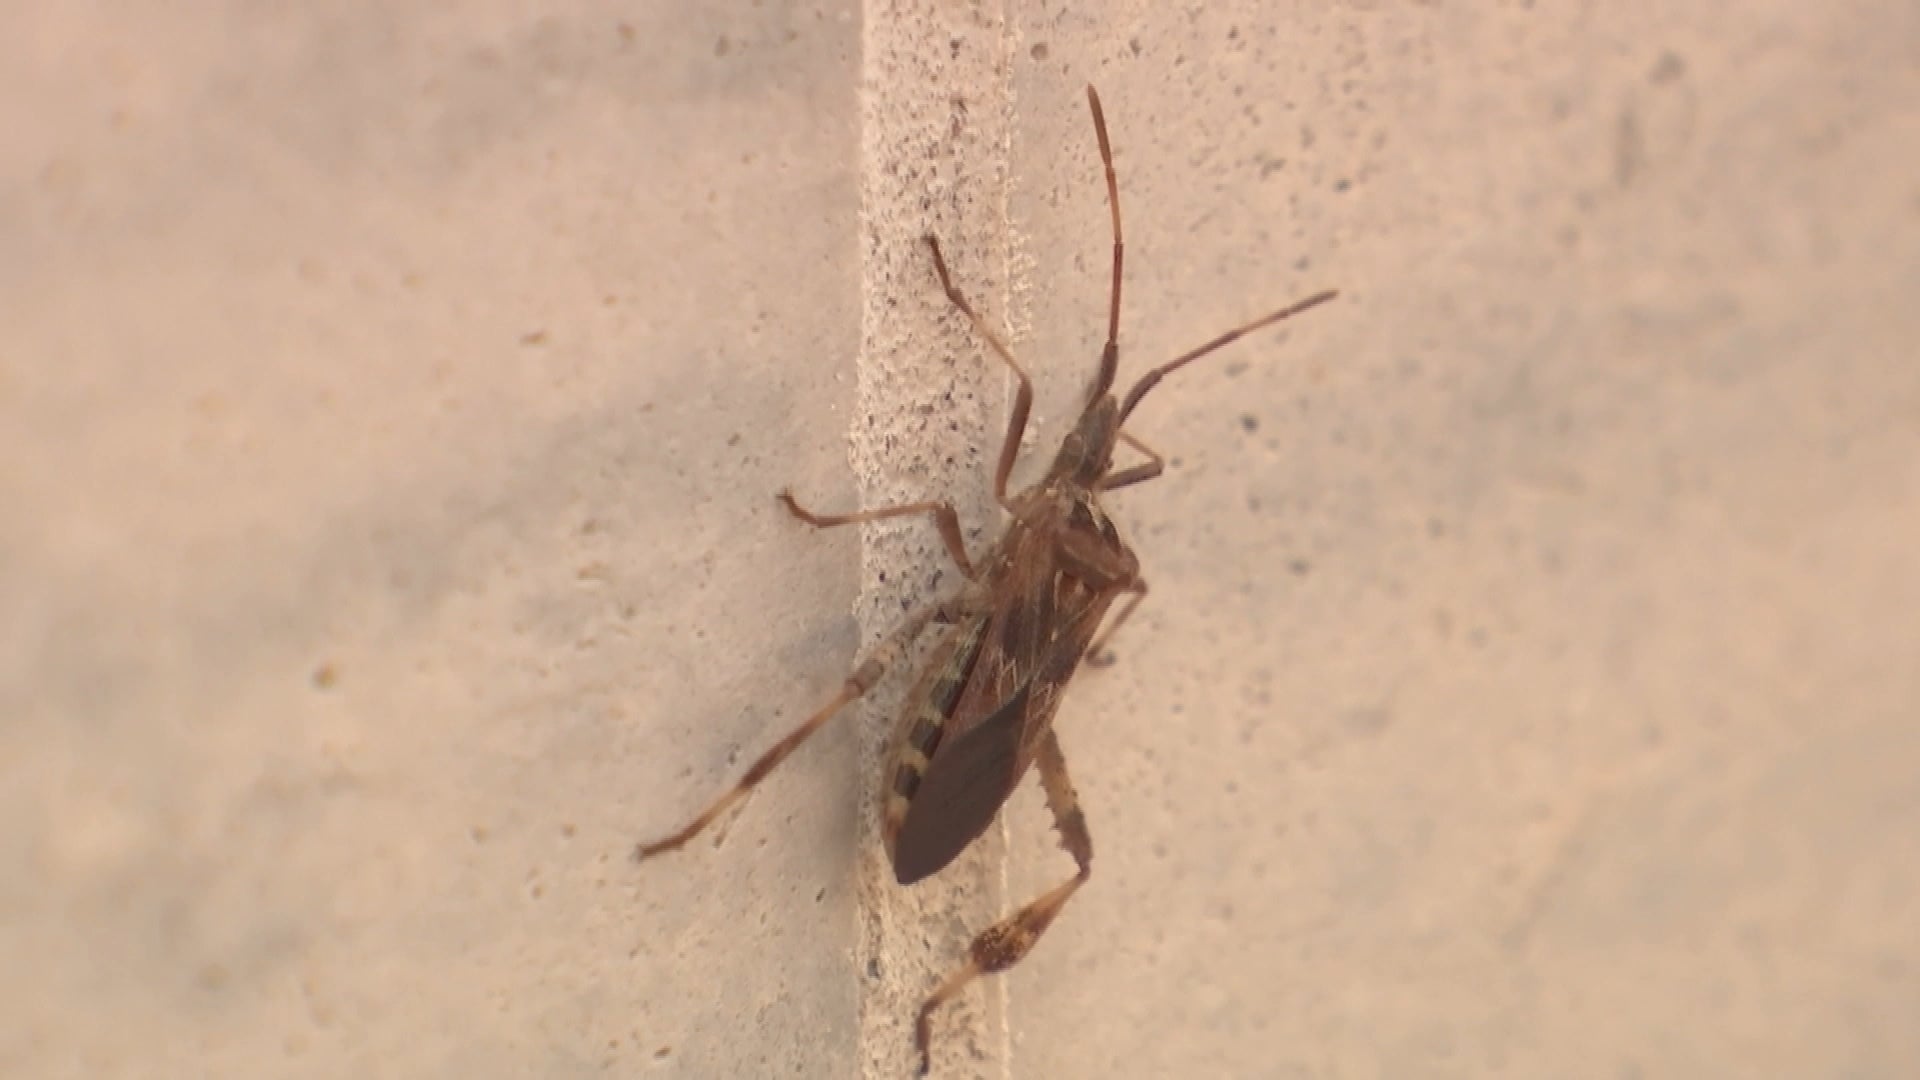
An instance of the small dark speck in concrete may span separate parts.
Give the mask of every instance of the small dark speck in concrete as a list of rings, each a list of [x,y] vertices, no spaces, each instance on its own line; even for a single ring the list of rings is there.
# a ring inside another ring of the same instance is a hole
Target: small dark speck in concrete
[[[1030,47],[1030,56],[1035,61],[1043,61],[1047,59],[1049,55],[1049,46],[1044,42],[1039,42]]]
[[[1258,417],[1252,414],[1243,414],[1240,418],[1240,424],[1244,431],[1251,433],[1257,431],[1259,426],[1259,422]]]
[[[1305,576],[1311,571],[1311,562],[1303,558],[1290,559],[1287,565],[1290,572],[1297,576]]]
[[[726,36],[722,35],[716,41],[714,48],[714,55],[717,57],[724,57],[728,55],[731,50],[731,42]]]
[[[316,689],[327,690],[338,684],[339,675],[337,667],[331,661],[322,663],[315,668],[310,676],[312,684]]]
[[[1333,185],[1333,190],[1338,193],[1343,193],[1347,191],[1351,188],[1351,181],[1346,178],[1338,178]]]

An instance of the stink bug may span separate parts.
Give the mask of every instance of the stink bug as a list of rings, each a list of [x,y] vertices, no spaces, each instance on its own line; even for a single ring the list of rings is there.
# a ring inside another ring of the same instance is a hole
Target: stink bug
[[[1061,694],[1083,660],[1099,664],[1103,646],[1148,592],[1136,558],[1100,505],[1102,494],[1160,476],[1165,459],[1122,428],[1136,406],[1165,376],[1237,339],[1332,299],[1336,292],[1324,291],[1243,325],[1149,371],[1120,398],[1114,393],[1123,254],[1116,174],[1100,100],[1091,86],[1086,89],[1104,171],[1113,235],[1107,337],[1084,409],[1041,481],[1010,497],[1007,488],[1031,408],[1032,383],[1007,346],[954,285],[936,239],[925,237],[941,289],[1012,373],[1018,385],[994,476],[994,494],[1009,516],[1005,531],[978,568],[969,558],[951,502],[927,501],[838,515],[816,514],[784,492],[777,496],[789,513],[812,526],[826,528],[915,515],[929,515],[966,581],[951,597],[911,616],[857,666],[834,697],[762,755],[733,787],[676,833],[637,848],[640,860],[680,848],[741,799],[830,718],[869,690],[932,622],[946,628],[896,723],[881,793],[883,839],[898,881],[907,886],[940,871],[985,830],[1030,766],[1037,766],[1047,804],[1077,873],[974,938],[967,958],[927,996],[916,1017],[915,1040],[921,1075],[929,1069],[930,1015],[977,977],[1006,970],[1023,958],[1090,873],[1091,839],[1052,726]],[[1123,441],[1145,460],[1116,469],[1111,458]],[[1102,633],[1095,631],[1122,597],[1126,598]]]

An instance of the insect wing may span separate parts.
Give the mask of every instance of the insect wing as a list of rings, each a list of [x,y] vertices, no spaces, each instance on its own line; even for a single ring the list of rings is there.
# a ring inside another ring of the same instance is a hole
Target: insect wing
[[[1049,728],[1064,686],[1078,665],[1094,629],[1111,601],[1111,595],[1089,594],[1072,579],[1060,574],[1050,587],[1036,591],[1026,599],[1044,601],[1050,615],[1058,592],[1072,592],[1079,608],[1034,661],[1015,668],[1004,656],[983,655],[966,697],[995,689],[996,675],[1015,670],[1030,675],[987,712],[972,711],[977,720],[956,727],[956,733],[943,740],[920,781],[894,841],[893,862],[898,882],[909,885],[942,869],[986,829],[1031,762],[1039,740]],[[995,642],[1031,634],[1031,628],[1048,624],[1022,622],[1036,607],[1021,603],[996,618]],[[969,711],[963,696],[961,712]]]
[[[996,712],[958,738],[944,742],[913,797],[894,843],[894,870],[900,884],[912,884],[942,869],[987,828],[1026,766],[1021,739],[1032,684],[1023,687]]]

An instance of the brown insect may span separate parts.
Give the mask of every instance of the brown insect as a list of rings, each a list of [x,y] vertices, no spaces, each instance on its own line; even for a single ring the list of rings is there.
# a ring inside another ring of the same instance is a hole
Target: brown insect
[[[1031,382],[1008,348],[953,284],[936,239],[926,238],[942,289],[1018,380],[1014,403],[994,476],[994,495],[1010,516],[1005,532],[977,569],[965,550],[956,512],[949,501],[927,501],[839,515],[815,514],[783,492],[778,499],[802,522],[825,528],[920,514],[931,516],[949,554],[968,579],[955,595],[906,619],[852,673],[836,696],[761,756],[735,785],[678,832],[637,848],[638,859],[678,849],[741,799],[837,712],[867,692],[931,622],[947,627],[898,720],[883,781],[883,838],[899,883],[910,885],[941,870],[986,829],[1029,767],[1035,765],[1064,847],[1077,864],[1076,874],[975,937],[966,960],[924,1000],[914,1032],[922,1076],[929,1068],[930,1014],[979,975],[1002,972],[1023,958],[1090,873],[1091,839],[1052,726],[1062,692],[1084,659],[1098,665],[1102,648],[1148,592],[1138,561],[1100,505],[1103,493],[1158,477],[1165,459],[1121,428],[1137,405],[1165,376],[1245,335],[1330,300],[1337,294],[1327,290],[1232,330],[1146,373],[1120,400],[1114,395],[1123,254],[1116,174],[1100,100],[1090,85],[1087,92],[1106,181],[1114,237],[1107,338],[1086,406],[1042,480],[1014,496],[1006,491],[1032,403]],[[1117,442],[1126,442],[1146,460],[1117,470],[1112,461]],[[1101,635],[1095,631],[1120,598],[1127,597]]]

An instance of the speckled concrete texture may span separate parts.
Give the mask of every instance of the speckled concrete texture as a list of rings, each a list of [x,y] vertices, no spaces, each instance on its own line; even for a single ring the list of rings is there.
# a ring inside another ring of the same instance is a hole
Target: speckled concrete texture
[[[1920,10],[1890,2],[1615,6],[895,3],[465,6],[456,14],[365,3],[316,9],[15,6],[0,24],[0,889],[0,1074],[9,1077],[901,1077],[913,1006],[984,924],[1071,873],[1031,781],[975,852],[912,891],[893,886],[870,816],[895,681],[799,752],[713,840],[636,867],[631,845],[674,827],[836,688],[859,650],[955,578],[921,523],[812,533],[771,500],[785,486],[825,509],[951,494],[977,551],[997,529],[988,485],[1008,387],[937,289],[917,237],[939,232],[960,279],[1037,377],[1032,453],[1045,456],[1075,414],[1103,332],[1109,228],[1083,87],[1099,85],[1114,140],[1128,240],[1122,380],[1250,316],[1329,286],[1341,299],[1168,379],[1130,428],[1171,459],[1166,477],[1110,499],[1154,592],[1114,643],[1119,663],[1076,682],[1058,725],[1095,836],[1094,876],[1027,961],[938,1016],[936,1077],[1903,1077],[1920,1073],[1920,545]]]

